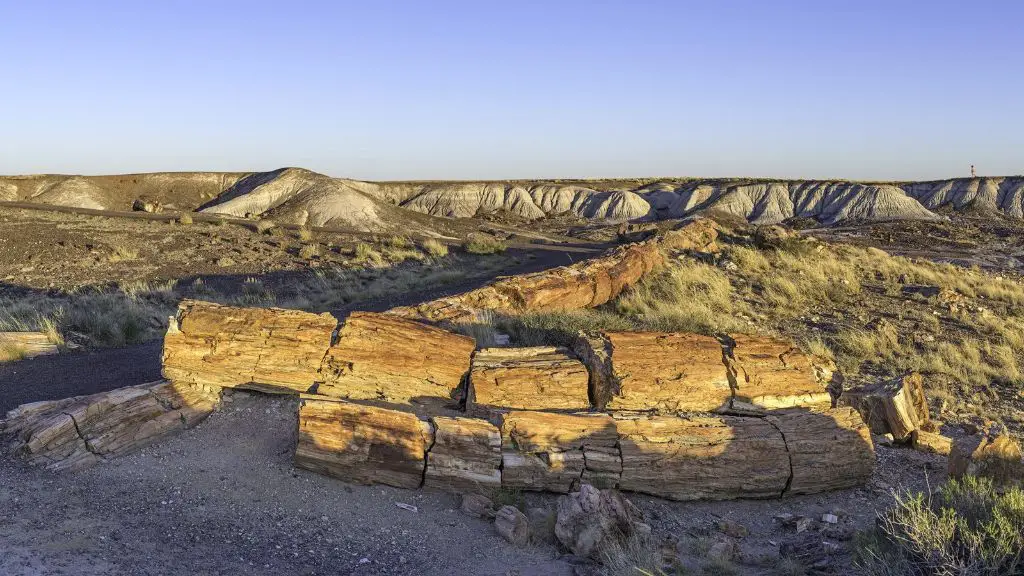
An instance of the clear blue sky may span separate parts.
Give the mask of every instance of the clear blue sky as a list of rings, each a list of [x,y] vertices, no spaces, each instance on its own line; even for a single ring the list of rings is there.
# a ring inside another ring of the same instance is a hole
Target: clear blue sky
[[[111,173],[168,170],[265,170],[292,164],[337,176],[374,179],[645,176],[654,175],[884,178],[919,179],[966,175],[972,162],[982,174],[1024,174],[1024,2],[872,1],[507,1],[329,2],[195,1],[0,1],[0,173]]]

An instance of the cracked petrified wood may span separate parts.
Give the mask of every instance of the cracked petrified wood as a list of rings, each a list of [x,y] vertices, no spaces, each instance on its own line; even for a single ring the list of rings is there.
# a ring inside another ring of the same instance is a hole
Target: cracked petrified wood
[[[623,490],[639,492],[678,500],[753,498],[780,497],[785,490],[790,473],[786,441],[776,427],[760,418],[728,416],[693,416],[687,417],[643,416],[616,421],[622,457],[622,473],[619,487]]]
[[[201,387],[188,384],[162,381],[123,388],[87,396],[27,404],[10,411],[2,427],[3,435],[9,438],[8,450],[31,463],[57,470],[83,468],[109,458],[130,452],[170,432],[192,426],[210,414],[219,401],[219,389]]]
[[[330,314],[314,314],[291,310],[230,307],[201,301],[183,301],[180,306],[177,317],[172,320],[164,341],[163,358],[163,373],[166,378],[176,381],[216,385],[224,387],[248,387],[271,392],[305,393],[317,382],[321,362],[330,344],[337,322]]]
[[[913,432],[929,421],[930,415],[924,392],[922,376],[916,372],[893,379],[870,384],[844,391],[840,398],[840,402],[857,410],[868,425],[873,433],[880,434],[891,433],[896,440],[901,441],[910,439]]]
[[[482,409],[501,408],[539,410],[587,410],[590,406],[588,387],[589,374],[585,366],[565,349],[552,347],[528,347],[524,348],[491,348],[478,351],[473,358],[470,380],[470,408],[477,407]]]
[[[491,493],[501,487],[501,434],[497,427],[486,420],[460,417],[434,417],[431,421],[434,427],[434,441],[428,452],[425,485],[459,493]]]
[[[502,485],[508,488],[566,493],[577,487],[581,481],[600,487],[615,487],[621,472],[614,419],[606,415],[572,415],[527,411],[515,411],[504,415],[502,426]]]
[[[796,407],[813,407],[824,410],[830,407],[832,400],[824,385],[815,379],[814,370],[808,357],[791,342],[771,337],[736,335],[729,359],[735,377],[734,404],[748,404],[758,408],[773,409]]]
[[[295,466],[351,482],[366,484],[380,483],[403,488],[419,488],[423,483],[426,453],[433,441],[432,426],[411,413],[351,403],[331,398],[303,395],[299,411],[298,436],[295,458]]]
[[[321,395],[342,398],[433,405],[449,403],[456,399],[463,377],[467,374],[475,344],[474,339],[421,323],[389,315],[365,312],[354,312],[345,320],[335,344],[330,347],[323,359],[321,374],[322,382],[316,391]]]
[[[721,344],[715,338],[689,333],[626,332],[605,332],[595,336],[583,336],[576,342],[575,351],[589,368],[591,397],[596,408],[611,410],[654,410],[676,412],[706,412],[728,408],[733,397]]]
[[[782,410],[764,418],[776,426],[784,437],[789,455],[792,474],[787,493],[800,494],[810,494],[853,487],[864,484],[871,477],[875,463],[875,455],[870,430],[856,411],[846,406],[820,412],[801,409]]]
[[[475,322],[484,310],[512,314],[526,312],[571,310],[601,305],[616,297],[627,287],[634,284],[663,261],[658,242],[652,240],[618,247],[601,256],[574,264],[545,271],[502,278],[479,289],[413,306],[394,308],[388,314],[432,322]]]

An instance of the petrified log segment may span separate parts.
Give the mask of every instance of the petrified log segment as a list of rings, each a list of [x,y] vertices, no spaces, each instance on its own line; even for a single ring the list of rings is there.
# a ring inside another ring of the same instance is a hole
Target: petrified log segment
[[[3,426],[3,434],[11,437],[9,447],[13,453],[34,464],[57,470],[83,468],[108,458],[127,453],[167,433],[194,425],[212,412],[219,400],[219,389],[205,388],[193,385],[162,381],[122,388],[93,395],[24,405],[9,412]]]
[[[501,487],[501,434],[497,427],[485,420],[469,418],[434,417],[432,421],[434,428],[434,442],[428,453],[425,485],[454,492],[487,493]]]
[[[831,397],[824,386],[816,381],[813,368],[807,356],[790,342],[770,337],[739,335],[734,337],[735,345],[732,349],[730,360],[735,376],[734,402],[749,404],[759,408],[772,409],[795,407],[814,407],[826,410],[831,404]]]
[[[23,358],[31,358],[44,355],[58,354],[58,347],[50,341],[46,334],[39,332],[0,332],[0,361],[15,360]]]
[[[952,450],[952,439],[937,433],[918,429],[913,431],[911,438],[914,449],[923,452],[949,456]]]
[[[515,411],[505,414],[502,425],[502,483],[503,487],[565,493],[570,491],[582,481],[597,486],[614,487],[617,483],[621,470],[614,419],[605,415],[571,415],[524,411]]]
[[[394,308],[388,314],[432,322],[463,322],[476,320],[482,310],[515,314],[530,311],[552,311],[576,309],[601,305],[616,297],[625,288],[635,283],[663,261],[658,242],[650,240],[616,248],[605,255],[569,266],[540,272],[502,278],[485,287],[458,295],[439,299],[415,306]]]
[[[403,488],[416,488],[422,485],[425,467],[425,455],[432,442],[432,426],[411,413],[354,404],[334,399],[327,399],[304,394],[299,411],[299,428],[295,459],[296,466],[347,481],[366,484],[380,483]]]
[[[470,402],[482,408],[504,408],[538,410],[587,410],[590,406],[588,391],[589,374],[585,366],[565,349],[552,347],[529,347],[525,348],[491,348],[478,351],[473,358],[470,380],[471,387]]]
[[[598,409],[617,410],[658,410],[678,412],[702,412],[728,408],[732,395],[727,366],[724,361],[722,347],[716,339],[702,335],[682,333],[622,332],[606,332],[597,337],[583,337],[578,340],[575,347],[577,353],[590,369],[591,398]]]
[[[176,381],[231,387],[249,387],[272,392],[307,392],[317,380],[321,361],[330,344],[338,321],[329,314],[314,314],[291,310],[230,307],[199,301],[183,301],[180,306],[176,320],[172,320],[164,341],[163,358],[163,373],[166,378]]]
[[[948,463],[949,475],[955,477],[967,475],[986,477],[999,484],[1024,483],[1024,454],[1019,444],[1009,436],[999,431],[990,431],[961,438],[953,442]]]
[[[617,421],[622,459],[622,474],[619,486],[622,490],[640,492],[677,500],[753,498],[779,497],[783,493],[791,473],[786,443],[778,428],[761,418],[726,416],[694,416],[685,418],[654,416]]]
[[[705,218],[696,218],[676,229],[663,234],[659,241],[662,247],[671,250],[680,250],[711,253],[716,253],[720,251],[717,241],[721,228],[715,221]]]
[[[909,439],[913,431],[925,424],[930,418],[928,406],[924,393],[922,377],[917,372],[888,381],[864,386],[843,392],[840,400],[842,404],[850,406],[857,410],[875,434],[891,433],[895,439],[900,441]]]
[[[865,483],[871,476],[875,462],[874,450],[869,429],[855,410],[846,406],[825,411],[817,412],[798,409],[792,409],[780,411],[764,418],[776,426],[784,437],[788,452],[792,475],[787,492],[795,494],[809,494],[852,487]]]
[[[324,357],[321,371],[322,381],[318,389],[319,394],[332,397],[384,401],[397,403],[442,404],[454,399],[464,376],[468,372],[475,343],[473,339],[420,323],[390,315],[355,311],[346,319],[335,344],[331,346]]]

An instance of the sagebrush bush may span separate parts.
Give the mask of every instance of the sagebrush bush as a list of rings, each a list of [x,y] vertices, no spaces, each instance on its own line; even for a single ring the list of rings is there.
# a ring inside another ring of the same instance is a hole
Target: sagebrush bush
[[[870,576],[916,575],[923,576],[961,575],[966,576],[1024,576],[1024,492],[1019,488],[997,489],[989,479],[969,477],[951,479],[935,495],[909,494],[898,496],[894,507],[880,515],[876,529],[862,536],[858,548],[857,566]]]
[[[507,245],[502,241],[489,235],[474,235],[464,243],[463,248],[469,253],[482,255],[499,253],[503,252],[507,249]]]

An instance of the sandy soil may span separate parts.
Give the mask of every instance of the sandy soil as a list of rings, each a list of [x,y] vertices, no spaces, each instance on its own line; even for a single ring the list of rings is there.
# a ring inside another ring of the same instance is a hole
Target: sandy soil
[[[498,536],[488,522],[461,514],[457,496],[438,492],[353,485],[292,468],[296,429],[296,400],[242,392],[197,427],[130,455],[82,472],[57,474],[28,468],[7,459],[0,464],[0,574],[51,575],[270,574],[567,575],[592,569],[549,546],[513,547]],[[892,487],[920,488],[943,480],[944,459],[901,449],[879,448],[880,469],[866,488],[772,501],[681,503],[630,494],[645,514],[658,540],[678,550],[685,563],[699,567],[701,560],[687,543],[700,538],[725,538],[715,528],[722,519],[740,523],[752,533],[739,541],[742,574],[772,573],[780,549],[798,542],[830,550],[825,572],[846,573],[849,565],[848,546],[854,530],[870,525],[875,511],[887,505]],[[814,518],[810,529],[799,535],[772,518],[783,512]],[[526,505],[554,508],[557,495],[530,494]],[[839,515],[839,525],[826,524],[818,520],[826,512]],[[400,508],[398,502],[418,507],[416,513]]]

